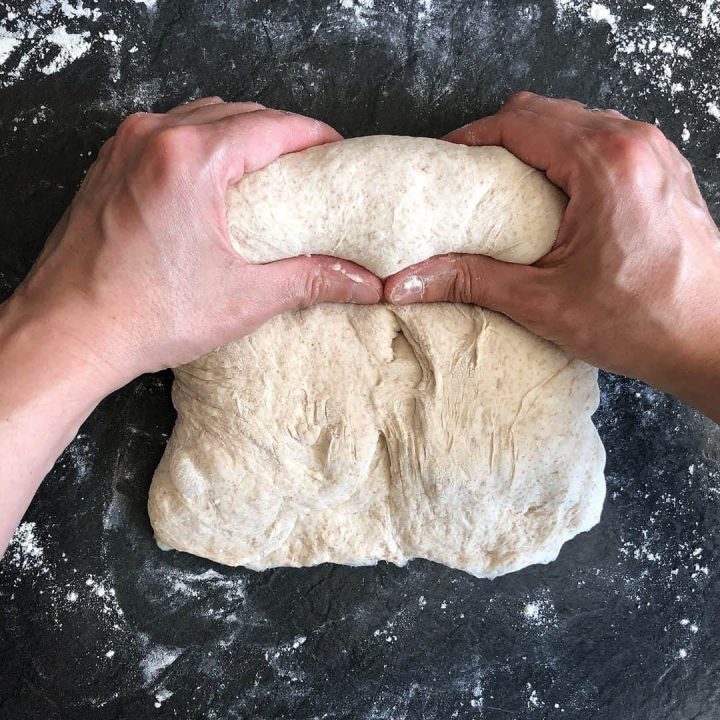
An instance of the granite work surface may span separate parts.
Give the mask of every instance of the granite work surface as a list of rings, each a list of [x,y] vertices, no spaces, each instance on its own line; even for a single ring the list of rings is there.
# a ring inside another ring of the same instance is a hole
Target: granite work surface
[[[421,560],[402,568],[382,564],[368,568],[326,566],[255,573],[156,548],[145,508],[150,480],[173,425],[169,372],[140,378],[107,398],[91,416],[41,488],[0,566],[0,719],[144,718],[414,720],[418,719],[713,720],[720,717],[720,430],[696,412],[644,384],[603,373],[601,406],[595,418],[608,452],[608,495],[601,524],[566,545],[558,560],[488,582]],[[659,125],[691,160],[716,221],[720,213],[720,2],[542,0],[537,2],[428,0],[304,2],[249,0],[43,0],[0,2],[0,296],[6,297],[24,276],[99,148],[124,116],[136,110],[159,110],[204,94],[251,100],[320,117],[347,135],[394,133],[436,136],[497,108],[509,94],[520,89],[577,98],[595,107],[611,107]]]

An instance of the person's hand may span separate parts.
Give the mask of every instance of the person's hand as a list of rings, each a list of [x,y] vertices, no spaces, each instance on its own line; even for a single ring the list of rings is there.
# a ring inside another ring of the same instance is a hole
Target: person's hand
[[[720,414],[720,235],[696,184],[691,166],[655,126],[629,120],[616,111],[592,111],[576,101],[550,99],[525,92],[514,96],[498,113],[451,132],[445,139],[469,145],[502,145],[525,162],[541,170],[570,197],[554,248],[534,266],[513,265],[477,255],[442,255],[406,269],[387,280],[384,294],[391,303],[450,301],[477,304],[503,313],[577,357],[602,368],[639,378],[676,394],[717,418]]]
[[[300,257],[260,266],[247,264],[232,248],[226,228],[225,197],[227,186],[285,153],[341,139],[330,127],[309,118],[267,109],[253,103],[224,104],[219,98],[206,98],[161,114],[135,114],[122,123],[115,136],[107,142],[27,278],[0,308],[0,547],[0,555],[41,480],[96,404],[106,395],[139,374],[181,364],[252,331],[275,314],[324,301],[374,303],[382,298],[382,282],[369,272],[350,263],[322,257]]]
[[[335,131],[319,121],[249,103],[224,103],[218,98],[203,98],[161,114],[138,113],[127,118],[100,151],[78,193],[31,272],[10,301],[26,314],[47,318],[48,332],[64,335],[64,342],[109,375],[109,385],[120,385],[139,374],[185,363],[212,349],[247,334],[275,314],[320,302],[379,302],[383,285],[375,276],[353,264],[324,257],[300,257],[260,266],[248,265],[232,248],[226,231],[225,194],[227,186],[285,153],[341,139]]]

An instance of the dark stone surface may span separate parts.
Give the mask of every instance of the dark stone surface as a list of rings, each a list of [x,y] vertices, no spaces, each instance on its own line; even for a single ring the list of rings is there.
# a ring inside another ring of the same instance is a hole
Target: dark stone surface
[[[145,506],[150,479],[173,423],[169,373],[140,378],[102,402],[43,485],[0,568],[0,718],[138,718],[438,719],[709,720],[720,717],[720,599],[718,523],[720,512],[720,430],[677,401],[636,382],[604,374],[597,423],[608,451],[608,497],[600,526],[566,544],[558,561],[487,582],[428,562],[358,569],[333,566],[259,573],[228,569],[191,556],[159,551],[153,541]],[[21,40],[0,67],[0,290],[6,296],[23,277],[100,146],[125,114],[138,109],[161,109],[206,93],[253,100],[321,117],[349,136],[382,132],[435,136],[496,108],[513,91],[524,88],[608,106],[659,124],[691,159],[715,218],[720,214],[720,124],[707,110],[718,100],[719,26],[713,4],[659,1],[651,9],[634,3],[606,2],[610,23],[584,0],[528,2],[382,2],[162,1],[152,8],[129,0],[0,2],[0,27]],[[51,33],[58,26],[84,38],[87,46],[73,62],[59,55]]]

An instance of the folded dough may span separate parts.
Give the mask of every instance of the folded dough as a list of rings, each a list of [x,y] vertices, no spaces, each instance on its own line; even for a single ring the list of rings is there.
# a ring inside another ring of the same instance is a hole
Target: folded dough
[[[554,559],[565,541],[598,522],[604,497],[604,450],[590,418],[598,403],[596,371],[499,314],[471,306],[445,303],[410,307],[325,305],[276,317],[251,335],[175,370],[173,398],[179,417],[150,489],[149,512],[158,543],[224,563],[258,569],[330,562],[359,565],[385,560],[400,564],[419,556],[487,578]],[[450,251],[483,253],[507,261],[531,263],[552,248],[566,198],[540,174],[499,147],[469,147],[423,138],[376,136],[343,141],[284,156],[228,191],[228,224],[235,248],[253,263],[313,252],[347,257],[383,277],[429,256]]]

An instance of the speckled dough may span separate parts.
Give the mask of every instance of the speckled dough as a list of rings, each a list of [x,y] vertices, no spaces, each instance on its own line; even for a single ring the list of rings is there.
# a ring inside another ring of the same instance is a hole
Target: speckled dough
[[[148,507],[158,543],[228,564],[260,569],[331,562],[358,565],[387,560],[400,564],[420,556],[481,576],[496,576],[534,563],[553,561],[565,541],[598,522],[604,496],[604,451],[590,418],[598,403],[596,371],[498,314],[468,305],[441,304],[404,307],[323,306],[276,317],[251,335],[176,370],[173,398],[179,417],[152,484]],[[565,198],[540,174],[499,148],[471,148],[429,139],[378,136],[345,141],[282,157],[267,168],[245,177],[228,195],[228,221],[235,246],[247,259],[260,263],[311,251],[349,258],[384,276],[426,257],[451,250],[477,252],[516,262],[533,262],[553,245]]]

